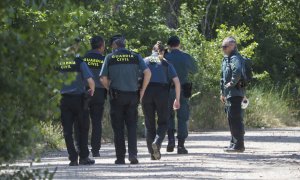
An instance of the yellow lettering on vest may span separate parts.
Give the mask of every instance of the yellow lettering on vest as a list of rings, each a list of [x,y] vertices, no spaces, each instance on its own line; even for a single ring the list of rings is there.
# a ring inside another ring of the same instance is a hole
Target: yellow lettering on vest
[[[124,57],[126,58],[122,57],[119,57],[121,58],[117,58],[117,61],[121,62],[125,62],[129,61],[129,58]]]
[[[160,62],[160,59],[157,57],[150,57],[149,60],[149,62],[158,63]]]
[[[88,65],[93,66],[98,66],[100,65],[96,62],[88,62]]]
[[[94,59],[88,58],[84,58],[84,60],[87,64],[88,62],[88,66],[89,65],[97,66],[95,65],[96,63],[98,67],[98,64],[103,64],[104,62],[104,60]]]
[[[61,65],[61,69],[71,69],[71,65]]]

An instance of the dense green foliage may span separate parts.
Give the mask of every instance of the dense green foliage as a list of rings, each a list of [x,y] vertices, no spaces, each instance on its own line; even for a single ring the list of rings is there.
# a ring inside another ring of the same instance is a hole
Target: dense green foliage
[[[13,169],[9,168],[5,169],[6,167],[2,168],[5,170],[12,171],[12,170],[16,172],[14,173],[1,173],[0,175],[0,179],[3,180],[12,180],[10,179],[19,180],[30,179],[47,180],[51,180],[53,179],[57,169],[56,167],[53,172],[49,172],[49,170],[39,169],[32,169],[32,170],[25,168],[17,168]]]
[[[249,0],[226,0],[186,1],[170,0],[166,1],[152,0],[88,0],[82,1],[76,0],[59,1],[35,0],[1,0],[0,5],[0,102],[0,148],[0,163],[11,161],[30,153],[37,142],[48,141],[51,146],[56,147],[50,140],[52,130],[46,131],[47,127],[53,127],[47,122],[40,122],[52,120],[58,123],[59,115],[58,105],[59,101],[58,90],[62,80],[53,68],[64,53],[63,49],[73,44],[76,37],[82,39],[79,50],[82,55],[89,47],[89,38],[95,34],[99,34],[108,39],[112,34],[123,33],[128,38],[128,47],[138,51],[144,56],[150,55],[152,46],[157,40],[166,41],[170,34],[178,34],[182,40],[183,49],[193,55],[197,60],[199,71],[192,79],[195,85],[195,93],[191,102],[192,113],[191,126],[194,130],[209,128],[226,128],[222,106],[218,101],[219,89],[220,60],[223,56],[219,47],[223,38],[229,35],[237,36],[241,53],[252,58],[257,79],[250,88],[249,93],[252,104],[246,116],[247,125],[256,127],[283,124],[290,125],[294,123],[282,121],[284,119],[299,119],[300,70],[300,21],[299,17],[300,7],[300,2],[296,0],[286,0],[282,1],[268,0],[257,1]],[[276,102],[276,107],[271,103]],[[270,123],[274,121],[281,123]]]

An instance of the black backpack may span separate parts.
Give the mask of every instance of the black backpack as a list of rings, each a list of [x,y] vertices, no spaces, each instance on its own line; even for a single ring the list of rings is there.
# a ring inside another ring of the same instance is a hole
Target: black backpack
[[[243,86],[247,86],[252,80],[253,79],[253,75],[252,60],[246,57],[242,57],[243,61],[242,62],[242,78]]]

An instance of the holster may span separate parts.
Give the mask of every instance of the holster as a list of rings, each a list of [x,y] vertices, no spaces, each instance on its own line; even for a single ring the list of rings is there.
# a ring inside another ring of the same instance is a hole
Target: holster
[[[113,89],[109,89],[109,95],[111,99],[112,100],[117,99],[119,95],[119,92],[117,90]]]
[[[186,83],[182,85],[183,94],[185,98],[190,98],[192,95],[192,83]]]

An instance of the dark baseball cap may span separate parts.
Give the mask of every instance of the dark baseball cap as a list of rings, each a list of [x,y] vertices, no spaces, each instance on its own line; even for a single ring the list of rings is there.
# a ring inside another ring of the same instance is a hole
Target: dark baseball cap
[[[171,36],[168,40],[167,45],[172,46],[170,47],[178,46],[180,44],[180,40],[178,36],[174,35],[175,36]]]

